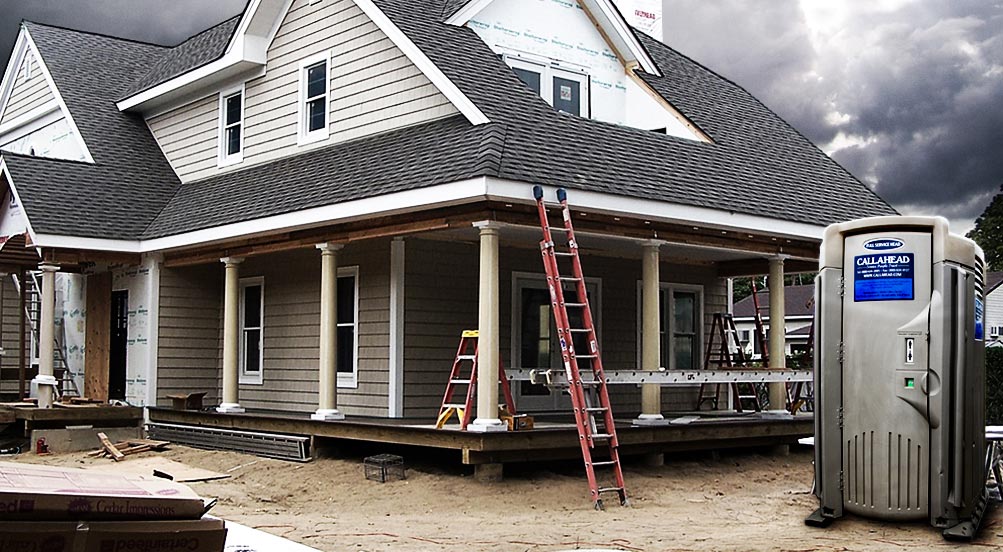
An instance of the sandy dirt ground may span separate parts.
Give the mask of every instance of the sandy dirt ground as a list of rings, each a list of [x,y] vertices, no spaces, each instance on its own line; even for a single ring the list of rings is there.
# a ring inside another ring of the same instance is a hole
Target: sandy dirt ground
[[[707,454],[669,457],[664,467],[652,468],[628,461],[625,471],[631,507],[609,506],[606,512],[593,511],[579,463],[507,466],[504,483],[479,484],[464,467],[429,458],[408,459],[407,480],[382,483],[365,480],[361,458],[320,458],[304,465],[229,452],[211,452],[175,446],[165,453],[146,453],[233,476],[226,480],[190,484],[201,496],[220,499],[212,514],[328,551],[471,551],[548,551],[598,549],[641,551],[781,550],[786,551],[871,551],[951,549],[966,550],[1003,550],[1003,508],[995,507],[985,521],[979,539],[969,546],[943,542],[939,532],[922,524],[885,523],[855,518],[842,519],[826,530],[805,527],[802,520],[818,503],[811,494],[811,451],[800,450],[783,457],[736,451],[713,459]],[[111,459],[90,459],[80,453],[40,457],[25,453],[16,460],[69,466],[112,465]]]

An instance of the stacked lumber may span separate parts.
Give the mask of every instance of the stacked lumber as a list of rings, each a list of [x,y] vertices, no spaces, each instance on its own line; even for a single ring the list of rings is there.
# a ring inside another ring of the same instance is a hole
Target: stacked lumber
[[[148,439],[132,439],[116,443],[112,443],[108,438],[106,434],[100,432],[96,435],[102,444],[101,448],[92,452],[88,453],[88,457],[109,457],[117,462],[123,460],[127,456],[143,452],[154,451],[159,452],[165,450],[170,443],[166,441],[160,441]]]

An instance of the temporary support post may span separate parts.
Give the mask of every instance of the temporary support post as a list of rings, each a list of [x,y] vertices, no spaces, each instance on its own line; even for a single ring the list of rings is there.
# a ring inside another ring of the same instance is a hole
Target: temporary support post
[[[507,430],[506,424],[499,419],[498,408],[499,330],[499,227],[497,223],[489,221],[473,223],[480,231],[479,300],[479,310],[478,327],[479,332],[477,378],[478,382],[476,419],[467,427],[467,431],[492,432],[502,432]]]
[[[771,258],[769,264],[769,277],[768,286],[770,294],[770,329],[769,336],[770,368],[779,369],[786,369],[786,364],[784,275],[784,264],[785,256],[779,255]],[[769,409],[776,411],[786,411],[786,389],[783,383],[769,384]]]
[[[642,307],[641,370],[656,373],[660,368],[660,328],[661,324],[659,303],[660,299],[659,249],[663,242],[656,240],[647,240],[642,247]],[[638,425],[658,425],[667,423],[661,412],[661,386],[657,384],[647,383],[642,385],[642,394],[641,415],[633,422]]]
[[[18,273],[20,289],[19,306],[18,361],[18,371],[19,375],[18,390],[18,400],[22,400],[26,397],[27,358],[29,356],[27,336],[27,294],[24,287],[27,273],[23,267]]]
[[[42,272],[39,332],[39,370],[34,382],[37,386],[39,408],[51,408],[58,392],[58,383],[54,375],[55,297],[55,274],[60,268],[56,265],[44,263],[38,267]]]
[[[345,419],[345,415],[337,409],[337,279],[338,265],[337,254],[344,246],[339,244],[323,243],[316,246],[321,252],[322,261],[319,366],[319,409],[310,417],[315,420],[329,421]]]
[[[223,369],[223,398],[221,404],[217,407],[217,411],[223,413],[242,413],[246,410],[239,405],[239,290],[239,265],[244,259],[236,257],[227,257],[220,260],[225,266],[224,301]]]

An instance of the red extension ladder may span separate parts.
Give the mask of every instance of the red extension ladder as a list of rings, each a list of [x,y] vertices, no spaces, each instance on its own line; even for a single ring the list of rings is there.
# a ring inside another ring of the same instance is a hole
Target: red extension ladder
[[[597,510],[603,509],[602,493],[616,492],[621,505],[628,505],[618,448],[618,441],[592,315],[567,199],[567,192],[563,188],[556,190],[565,226],[556,230],[566,236],[566,249],[557,252],[548,219],[542,186],[534,186],[534,196],[537,202],[543,237],[540,245],[562,357],[571,395],[581,448],[592,499]],[[596,473],[597,468],[611,469],[613,482],[605,486],[598,485]],[[577,309],[581,314],[582,328],[571,328],[568,309]],[[560,276],[558,258],[571,259],[571,276]],[[585,336],[588,349],[585,354],[578,354],[574,344],[576,335]],[[593,455],[597,448],[606,450],[602,460],[594,461]],[[565,291],[575,294],[572,301],[565,302]],[[565,290],[564,285],[573,285],[574,289]]]

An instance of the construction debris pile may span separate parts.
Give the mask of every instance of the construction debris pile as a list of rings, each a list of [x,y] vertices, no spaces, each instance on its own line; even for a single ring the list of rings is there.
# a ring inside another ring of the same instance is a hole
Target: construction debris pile
[[[223,552],[226,535],[225,522],[205,515],[211,505],[185,485],[153,477],[16,463],[0,463],[0,550],[44,550],[48,552],[101,552],[111,550],[142,550],[146,552]]]

